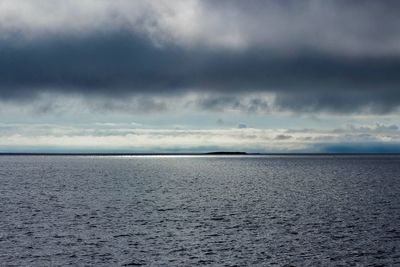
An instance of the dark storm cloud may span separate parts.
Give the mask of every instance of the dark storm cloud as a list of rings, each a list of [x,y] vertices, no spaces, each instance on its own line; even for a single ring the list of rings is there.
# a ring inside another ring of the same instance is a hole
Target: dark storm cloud
[[[5,98],[10,97],[29,97],[39,91],[70,93],[109,95],[117,97],[137,93],[147,92],[147,90],[161,92],[163,88],[179,88],[181,81],[177,79],[181,70],[191,60],[184,60],[185,56],[175,49],[158,49],[141,36],[130,34],[126,32],[106,33],[81,37],[64,36],[37,41],[20,44],[18,40],[1,42],[0,67],[0,80],[1,96]],[[171,63],[176,65],[171,69]]]
[[[182,95],[186,93],[205,94],[212,97],[198,98],[197,105],[208,110],[222,110],[226,107],[239,108],[252,112],[269,109],[269,103],[256,98],[243,109],[240,98],[248,93],[273,93],[276,97],[274,104],[278,109],[304,112],[323,111],[344,113],[364,111],[386,113],[398,109],[400,102],[400,33],[395,26],[398,21],[397,1],[351,1],[306,1],[302,4],[296,1],[206,1],[202,3],[202,12],[221,15],[221,22],[224,17],[236,17],[239,22],[234,25],[240,36],[233,40],[221,37],[215,29],[226,24],[217,22],[213,24],[199,21],[204,27],[205,36],[180,35],[189,37],[177,41],[172,32],[171,41],[163,35],[162,42],[147,33],[130,30],[128,26],[120,26],[105,30],[91,30],[77,35],[57,28],[55,34],[41,34],[32,39],[22,31],[12,34],[7,30],[7,38],[3,37],[0,43],[0,99],[28,100],[42,92],[61,94],[76,94],[90,97],[123,98],[134,96]],[[337,43],[327,39],[330,32]],[[227,48],[231,43],[238,43],[238,47]],[[215,40],[217,44],[206,42],[202,39]],[[160,111],[165,108],[160,104]]]

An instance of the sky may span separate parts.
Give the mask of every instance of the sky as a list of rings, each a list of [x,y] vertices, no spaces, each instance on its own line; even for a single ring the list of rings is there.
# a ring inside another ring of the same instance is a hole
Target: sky
[[[264,0],[148,0],[144,1],[116,0],[0,0],[0,152],[176,152],[241,151],[266,153],[393,152],[400,152],[400,1],[391,0],[336,0]]]

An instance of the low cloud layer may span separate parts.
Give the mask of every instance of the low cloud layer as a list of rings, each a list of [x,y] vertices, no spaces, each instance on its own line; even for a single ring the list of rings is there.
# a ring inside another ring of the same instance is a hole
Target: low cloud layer
[[[306,113],[319,112],[342,113],[388,113],[398,111],[400,104],[400,30],[397,26],[400,22],[399,3],[395,1],[218,1],[123,1],[51,1],[47,0],[29,1],[4,0],[0,4],[0,99],[4,101],[29,102],[43,94],[80,96],[90,100],[99,109],[122,109],[124,99],[135,98],[135,110],[163,111],[176,104],[170,101],[161,103],[160,98],[175,97],[186,99],[188,95],[198,95],[189,105],[206,110],[219,111],[229,109],[238,109],[248,112],[292,111]],[[271,95],[270,99],[248,98],[249,94]]]
[[[141,152],[172,152],[181,151],[192,152],[205,152],[215,150],[241,150],[251,152],[388,152],[400,152],[400,132],[397,125],[385,125],[381,124],[369,125],[348,125],[344,127],[331,129],[262,129],[250,128],[241,123],[237,128],[211,129],[163,129],[147,128],[135,123],[97,123],[80,125],[34,124],[4,124],[0,125],[0,152],[33,151],[57,151],[73,150],[82,152],[86,151]]]

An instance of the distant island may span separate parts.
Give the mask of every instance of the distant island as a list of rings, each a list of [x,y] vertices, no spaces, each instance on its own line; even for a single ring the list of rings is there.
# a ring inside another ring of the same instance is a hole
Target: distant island
[[[209,152],[204,154],[211,155],[246,155],[249,153],[245,152],[232,152],[222,151],[219,151],[215,152]]]

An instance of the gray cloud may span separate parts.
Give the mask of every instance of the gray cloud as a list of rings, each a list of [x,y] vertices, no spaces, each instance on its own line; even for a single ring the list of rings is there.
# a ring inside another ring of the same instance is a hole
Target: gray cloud
[[[4,1],[2,10],[8,10],[8,20],[1,20],[0,35],[0,96],[1,100],[28,101],[41,93],[70,94],[92,98],[119,99],[136,96],[143,100],[136,103],[140,110],[165,110],[170,103],[160,103],[154,100],[155,96],[176,96],[194,93],[208,95],[197,99],[195,104],[202,109],[219,111],[231,108],[249,112],[270,112],[271,105],[278,109],[300,112],[322,111],[340,113],[363,112],[386,113],[398,110],[400,103],[400,31],[396,25],[400,22],[399,5],[397,1],[269,1],[202,1],[172,2],[152,1],[141,4],[130,4],[131,1],[116,1],[112,4],[93,1],[78,14],[72,26],[65,22],[71,20],[73,12],[81,6],[77,1],[69,1],[58,16],[44,14],[58,7],[48,1],[40,1],[41,5],[33,5],[28,1],[23,1],[18,5],[10,1]],[[256,98],[243,103],[243,97],[249,93],[269,93],[275,96],[273,103]],[[114,105],[100,100],[97,106],[112,109]],[[182,9],[193,11],[186,16]],[[42,20],[36,15],[43,15]]]
[[[223,126],[225,124],[224,120],[223,120],[220,118],[218,118],[215,123],[219,126]]]
[[[108,112],[115,112],[132,113],[136,114],[154,112],[160,112],[167,111],[168,107],[167,103],[165,99],[159,99],[151,97],[147,97],[139,96],[141,97],[129,98],[121,100],[100,98],[98,97],[94,99],[88,99],[85,103],[91,110],[99,113]]]
[[[292,136],[290,135],[279,134],[281,135],[277,135],[275,138],[275,140],[287,140],[292,138]]]

